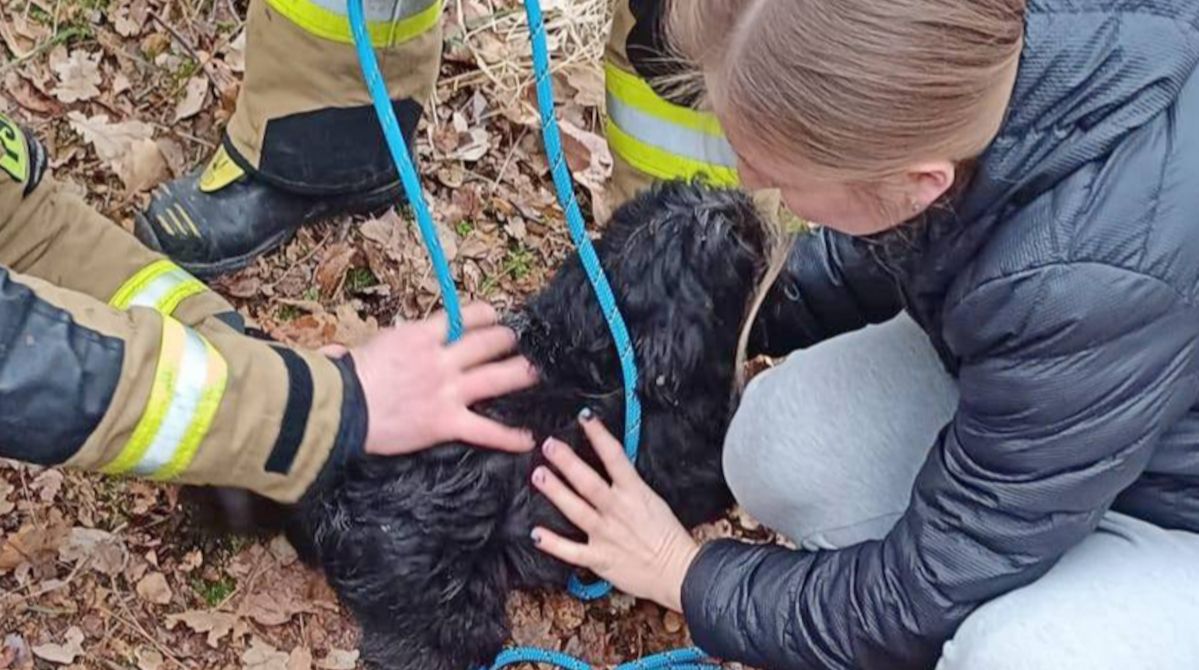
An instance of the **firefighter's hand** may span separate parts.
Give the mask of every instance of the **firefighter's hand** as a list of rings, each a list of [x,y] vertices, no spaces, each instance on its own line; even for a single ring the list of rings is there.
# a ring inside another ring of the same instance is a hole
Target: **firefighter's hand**
[[[464,334],[457,342],[447,345],[448,319],[443,313],[420,322],[405,323],[384,331],[351,351],[367,404],[369,419],[366,443],[366,453],[381,455],[409,454],[449,441],[462,441],[484,447],[513,452],[531,450],[534,444],[531,434],[503,425],[470,410],[474,403],[530,387],[538,381],[536,372],[528,360],[518,356],[496,360],[513,352],[517,337],[510,329],[497,325],[498,315],[487,303],[471,303],[463,308]]]

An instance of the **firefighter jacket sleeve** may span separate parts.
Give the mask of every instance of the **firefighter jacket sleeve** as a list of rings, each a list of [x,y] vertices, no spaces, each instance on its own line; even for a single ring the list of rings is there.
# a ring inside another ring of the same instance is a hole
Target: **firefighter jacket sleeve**
[[[0,116],[0,362],[0,457],[168,481],[242,487],[281,501],[296,501],[319,475],[363,451],[367,420],[365,405],[351,359],[333,361],[320,354],[281,347],[247,337],[230,324],[228,304],[173,264],[142,249],[129,234],[104,220],[44,176],[44,157],[33,138]],[[107,266],[105,256],[125,274],[98,271],[90,284],[86,267]],[[92,240],[93,246],[75,244],[81,239]]]
[[[334,468],[361,451],[366,429],[365,404],[349,359],[336,362],[314,354],[269,345],[225,328],[203,333],[146,307],[118,310],[95,300],[0,268],[0,449],[0,456],[46,465],[64,465],[116,475],[131,475],[160,480],[244,487],[282,501],[295,501],[326,467]]]

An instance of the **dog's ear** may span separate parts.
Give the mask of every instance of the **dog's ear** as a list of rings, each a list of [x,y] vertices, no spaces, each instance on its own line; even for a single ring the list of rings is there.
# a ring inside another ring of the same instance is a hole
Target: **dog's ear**
[[[662,184],[616,210],[602,249],[606,267],[637,348],[643,381],[642,392],[665,403],[677,402],[688,386],[731,379],[728,372],[715,363],[719,357],[731,361],[735,355],[735,340],[765,262],[766,232],[751,199],[741,192],[678,182]]]

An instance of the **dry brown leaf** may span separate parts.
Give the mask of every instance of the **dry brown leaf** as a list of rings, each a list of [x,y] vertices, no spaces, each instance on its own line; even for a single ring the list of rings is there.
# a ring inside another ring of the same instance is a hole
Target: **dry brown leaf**
[[[82,50],[74,50],[62,61],[52,65],[59,82],[53,92],[55,97],[62,102],[69,103],[91,99],[100,94],[99,85],[103,82],[99,69],[100,53],[90,54]]]
[[[190,78],[186,86],[184,95],[177,105],[174,118],[176,122],[191,118],[198,114],[203,108],[208,96],[209,81],[207,77],[202,75],[198,75]]]
[[[4,79],[4,92],[22,107],[36,114],[55,117],[61,115],[63,108],[61,103],[41,92],[26,79],[13,70],[6,73]]]
[[[336,311],[337,327],[332,341],[351,347],[362,344],[378,331],[378,324],[375,318],[371,316],[364,320],[359,316],[357,309],[350,303],[343,303],[338,306]]]
[[[241,656],[243,670],[288,670],[289,655],[278,650],[256,636],[252,638],[251,645]]]
[[[0,573],[10,571],[24,563],[37,564],[54,557],[59,547],[68,535],[68,527],[59,520],[46,525],[36,526],[27,524],[14,533],[6,537],[0,549]]]
[[[32,653],[39,658],[58,664],[64,665],[73,663],[76,658],[84,653],[82,646],[84,634],[78,627],[72,626],[65,632],[63,644],[49,643],[32,647]]]
[[[64,476],[61,471],[53,469],[48,469],[39,474],[30,484],[31,488],[37,493],[40,500],[47,503],[53,502],[62,488],[64,481]]]
[[[239,73],[243,73],[245,69],[245,60],[246,32],[244,29],[221,51],[224,60],[228,67],[234,72]]]
[[[346,243],[337,243],[326,249],[315,271],[315,277],[322,294],[327,297],[333,297],[341,289],[356,252],[353,246]]]
[[[148,190],[169,178],[171,173],[158,143],[150,139],[143,139],[133,142],[128,151],[113,168],[129,193],[136,193]]]
[[[325,658],[316,661],[316,667],[325,670],[352,670],[356,667],[359,656],[358,650],[343,650],[334,648],[329,650]]]
[[[115,10],[112,19],[114,30],[123,37],[129,38],[139,35],[142,31],[149,15],[149,8],[145,0],[135,0],[130,4],[122,5]]]
[[[123,570],[128,557],[124,542],[114,534],[98,529],[77,527],[71,529],[69,535],[58,551],[59,559],[65,562],[76,563],[80,561],[90,559],[90,567],[98,572],[111,576],[118,574]]]
[[[280,565],[285,567],[294,564],[298,558],[297,552],[288,540],[285,535],[280,534],[275,536],[268,544],[268,551],[273,555]]]
[[[15,509],[15,504],[7,498],[14,492],[14,488],[5,479],[0,479],[0,516],[6,515]]]
[[[25,638],[15,633],[10,633],[5,636],[3,647],[0,651],[0,668],[15,670],[23,670],[34,667],[32,653]]]
[[[298,600],[292,592],[273,590],[258,592],[248,597],[238,612],[265,626],[277,626],[288,622],[297,613],[314,611],[309,605]]]
[[[117,163],[135,142],[152,138],[154,127],[139,121],[110,122],[106,113],[89,117],[75,110],[67,114],[71,127],[83,137],[85,141],[92,145],[100,159],[111,164]]]
[[[311,670],[313,665],[313,657],[311,651],[306,647],[301,646],[296,648],[289,654],[286,666],[286,670]]]
[[[160,652],[150,647],[139,647],[136,653],[137,663],[138,670],[161,670],[165,660]]]
[[[151,572],[136,583],[136,592],[141,599],[152,604],[165,605],[171,601],[172,593],[164,575],[158,572]]]
[[[186,574],[194,571],[203,564],[203,553],[200,549],[195,549],[186,553],[181,560],[178,567],[179,571]]]
[[[561,121],[560,126],[562,133],[562,146],[575,180],[592,190],[603,190],[613,169],[613,160],[606,141],[603,137],[581,128],[567,121]]]
[[[606,91],[603,71],[599,68],[583,65],[567,68],[565,76],[568,84],[576,90],[574,101],[578,104],[585,107],[602,107],[605,102]]]
[[[168,629],[173,629],[180,621],[196,633],[207,633],[206,644],[212,648],[216,648],[221,639],[230,633],[237,621],[237,617],[229,613],[213,611],[191,610],[181,614],[169,615],[166,619]]]

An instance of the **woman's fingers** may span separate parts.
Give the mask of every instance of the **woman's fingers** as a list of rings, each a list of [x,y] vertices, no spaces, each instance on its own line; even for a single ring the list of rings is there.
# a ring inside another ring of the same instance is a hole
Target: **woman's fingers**
[[[541,528],[535,528],[532,534],[533,541],[539,549],[562,561],[576,566],[590,568],[590,559],[587,545],[567,540],[549,530]]]
[[[575,491],[592,506],[603,510],[612,491],[608,483],[567,445],[551,438],[543,446],[543,451],[548,459],[559,471]]]
[[[460,340],[448,346],[447,353],[454,365],[458,368],[464,370],[493,361],[513,350],[517,342],[516,334],[508,328],[501,326],[488,326],[467,331]]]
[[[586,435],[604,466],[609,476],[614,483],[629,481],[630,479],[641,480],[634,466],[627,456],[621,444],[589,410],[584,410],[580,415],[580,422]]]
[[[537,468],[533,474],[532,479],[534,486],[554,504],[566,517],[573,524],[585,532],[589,533],[596,528],[600,520],[596,510],[560,480],[549,468],[543,466]]]
[[[500,362],[479,366],[464,374],[459,386],[460,399],[468,405],[532,387],[537,383],[539,378],[536,369],[524,357],[514,357]]]
[[[531,450],[535,446],[532,435],[526,431],[513,428],[463,408],[455,418],[451,438],[467,441],[475,445],[502,451],[515,452],[523,452]]]

